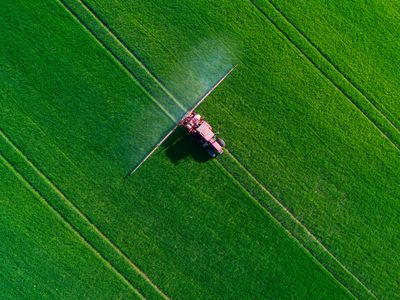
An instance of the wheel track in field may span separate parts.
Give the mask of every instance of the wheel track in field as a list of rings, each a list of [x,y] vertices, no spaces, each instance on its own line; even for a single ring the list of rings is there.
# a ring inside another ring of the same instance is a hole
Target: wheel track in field
[[[220,160],[218,162],[248,193],[257,203],[262,209],[267,211],[269,215],[283,227],[286,232],[291,236],[329,273],[342,285],[348,290],[353,288],[347,288],[348,279],[353,280],[353,284],[362,288],[363,292],[367,292],[366,297],[370,297],[377,298],[370,289],[366,286],[332,254],[316,236],[313,232],[298,219],[293,212],[288,209],[266,186],[262,184],[255,174],[246,167],[243,161],[227,148],[226,151],[234,165],[235,164],[261,189],[263,194],[267,195],[266,201],[259,198],[265,199],[265,197],[256,196],[254,190],[248,189],[248,184],[244,183],[242,179],[236,177],[234,172]],[[293,228],[293,224],[287,224],[288,218],[295,223]],[[294,174],[288,173],[293,179],[297,181]],[[272,201],[267,201],[271,199],[277,208],[270,205]],[[351,293],[354,297],[358,290],[354,289],[355,291]],[[337,273],[337,269],[344,271]],[[327,149],[333,154],[332,149]],[[329,256],[324,258],[324,254]],[[245,124],[245,128],[249,129]],[[311,238],[311,245],[309,240]],[[336,277],[333,273],[336,273]]]
[[[400,131],[392,121],[380,110],[375,101],[371,100],[358,86],[354,84],[352,80],[333,63],[326,54],[316,47],[314,43],[297,28],[295,24],[290,21],[270,0],[265,0],[265,5],[270,5],[270,9],[266,9],[265,7],[258,4],[260,0],[249,0],[251,4],[274,28],[276,32],[280,34],[287,42],[299,52],[304,59],[308,62],[329,82],[351,102],[360,112],[381,134],[386,140],[400,152]],[[271,17],[271,13],[277,14],[277,17]],[[278,25],[283,21],[284,24]],[[304,50],[308,48],[312,50]]]
[[[66,195],[26,156],[3,130],[0,127],[0,136],[3,141],[31,168],[38,177],[41,180],[61,199],[64,205],[78,218],[93,232],[92,234],[94,234],[98,236],[104,244],[115,252],[110,255],[115,255],[122,260],[120,262],[125,264],[144,280],[158,295],[160,297],[164,299],[170,299],[149,277],[149,276],[140,269],[130,258],[97,227],[72,201],[68,199]],[[111,262],[104,257],[92,244],[88,238],[84,237],[83,233],[71,222],[62,214],[60,210],[56,209],[52,202],[47,199],[19,172],[9,163],[15,171],[14,173],[18,173],[30,187],[30,191],[36,191],[52,210],[70,226],[74,229],[74,230],[90,247],[95,253],[99,255],[114,269],[129,283],[134,290],[137,290],[124,275],[113,266]],[[2,159],[8,162],[1,152],[0,153]],[[136,292],[143,297],[139,291]]]
[[[106,30],[130,56],[134,60],[136,61],[141,68],[145,70],[145,71],[164,93],[173,100],[173,101],[178,107],[184,111],[186,111],[186,109],[177,99],[166,87],[165,83],[151,70],[139,56],[135,54],[135,53],[124,40],[120,37],[118,33],[111,29],[111,27],[104,19],[99,16],[88,2],[84,0],[78,0],[82,5],[93,17],[97,22],[103,26]]]
[[[92,245],[90,241],[85,238],[76,227],[63,216],[40,191],[34,187],[34,185],[15,168],[9,160],[0,152],[0,161],[9,171],[13,173],[16,177],[32,194],[60,220],[69,230],[73,232],[84,245],[95,254],[96,257],[100,259],[105,266],[110,270],[126,285],[141,299],[145,299],[143,295],[136,289],[124,275],[117,270],[109,260],[105,257]]]
[[[236,183],[245,195],[252,199],[254,204],[276,224],[286,233],[288,237],[296,243],[299,247],[305,251],[306,255],[310,256],[311,260],[313,260],[316,264],[321,266],[322,270],[347,293],[357,300],[357,298],[349,288],[338,278],[333,274],[325,264],[304,245],[285,225],[281,220],[280,220],[267,208],[265,203],[260,200],[249,191],[245,186],[245,184],[232,174],[232,172],[221,162],[217,161],[216,163],[227,175],[232,180]],[[269,198],[273,199],[268,191]]]
[[[283,204],[268,188],[264,186],[250,170],[246,168],[239,158],[226,148],[226,153],[232,162],[238,166],[241,171],[261,189],[263,194],[267,196],[266,198],[270,200],[269,202],[261,200],[252,192],[247,189],[245,185],[225,163],[220,160],[216,162],[237,182],[238,182],[257,203],[258,206],[264,210],[294,239],[336,280],[347,290],[353,295],[357,290],[348,286],[348,281],[349,277],[357,285],[370,297],[377,298],[371,290],[356,276],[341,263],[310,230],[287,208]],[[333,274],[332,268],[336,268],[330,265],[317,255],[322,254],[328,255],[324,260],[329,260],[335,264],[337,269],[341,270],[343,274]],[[288,221],[293,223],[285,225]],[[308,243],[310,239],[312,244]],[[342,277],[348,277],[344,280]],[[292,229],[287,228],[292,226]]]
[[[347,81],[369,102],[370,102],[375,109],[379,111],[386,120],[389,123],[395,128],[400,135],[400,130],[399,126],[395,124],[387,114],[387,111],[378,104],[375,100],[347,75],[341,69],[327,54],[322,51],[320,47],[319,47],[292,21],[289,18],[277,4],[270,0],[264,0],[269,2],[274,8],[282,17],[286,21],[296,30],[298,34],[302,36],[328,63],[339,73],[343,76],[343,78]]]
[[[91,35],[92,39],[103,48],[117,64],[134,82],[152,102],[162,110],[166,116],[170,119],[175,123],[176,119],[163,104],[158,101],[153,95],[149,93],[140,80],[140,79],[130,68],[125,61],[118,56],[112,48],[99,38],[95,31],[88,25],[85,22],[81,16],[75,12],[67,2],[69,0],[56,0],[67,13],[69,14]]]
[[[392,125],[393,127],[397,129],[397,133],[400,134],[400,127],[392,121],[392,117],[388,117],[387,112],[381,105],[370,96],[356,83],[335,63],[333,61],[327,54],[322,51],[320,47],[319,47],[293,22],[289,18],[277,4],[270,0],[264,0],[269,2],[274,9],[281,15],[283,19],[291,25],[297,32],[301,36],[330,64],[337,72],[341,74],[345,80],[349,82],[364,98],[366,100],[371,103],[374,108],[379,111],[386,121]]]

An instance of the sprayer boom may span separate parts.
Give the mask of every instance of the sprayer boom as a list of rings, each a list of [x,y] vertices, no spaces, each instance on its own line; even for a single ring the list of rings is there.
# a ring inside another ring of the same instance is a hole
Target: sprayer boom
[[[219,79],[217,83],[212,86],[196,103],[184,116],[156,145],[133,169],[126,177],[130,176],[137,171],[140,167],[162,144],[177,128],[179,126],[184,127],[193,138],[213,157],[223,153],[223,148],[225,145],[224,141],[216,136],[211,127],[200,115],[194,112],[195,109],[218,87],[237,66],[237,64],[230,69]]]

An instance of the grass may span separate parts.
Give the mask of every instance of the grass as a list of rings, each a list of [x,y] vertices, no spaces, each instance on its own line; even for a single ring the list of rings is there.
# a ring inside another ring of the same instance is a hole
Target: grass
[[[103,263],[101,258],[94,254],[85,242],[76,235],[72,229],[53,213],[52,209],[45,204],[40,196],[15,170],[0,153],[0,166],[2,175],[0,185],[2,192],[0,203],[2,208],[0,214],[1,234],[0,257],[2,264],[2,271],[0,277],[0,298],[5,299],[38,298],[42,299],[67,298],[93,298],[100,299],[138,297],[118,276],[113,270]]]
[[[10,138],[0,131],[0,135],[5,144],[0,147],[1,152],[7,154],[8,161],[15,174],[22,173],[27,175],[23,180],[34,191],[38,191],[40,197],[43,203],[52,209],[54,213],[70,226],[77,236],[84,240],[92,251],[102,258],[103,262],[113,270],[131,289],[137,296],[154,299],[166,297],[142,271],[107,237],[92,223],[90,219],[75,206],[54,183],[33,164],[18,148]],[[137,291],[136,286],[141,292]]]
[[[141,61],[119,38],[114,32],[109,29],[108,25],[98,18],[95,12],[79,0],[65,0],[60,2],[74,17],[99,43],[121,66],[141,86],[144,93],[168,116],[175,121],[179,120],[182,116],[183,112],[187,110],[183,107],[181,103],[170,94],[158,80],[158,78],[150,71],[146,67]]]
[[[343,72],[338,67],[335,63],[331,61],[329,57],[316,46],[313,41],[308,38],[297,26],[286,17],[278,7],[269,1],[262,0],[260,1],[251,1],[255,6],[265,17],[299,52],[349,100],[373,123],[382,134],[385,137],[396,147],[400,149],[400,131],[395,126],[385,113],[381,111],[374,101],[367,96],[359,86],[355,85],[353,81]]]
[[[8,50],[1,61],[1,126],[16,146],[65,196],[80,211],[163,291],[170,297],[301,298],[345,298],[347,289],[356,296],[365,298],[371,296],[352,277],[339,275],[340,269],[292,229],[275,213],[271,217],[261,205],[270,205],[265,198],[255,199],[258,194],[243,171],[235,177],[235,165],[227,160],[222,166],[206,159],[196,146],[178,133],[128,181],[121,179],[172,123],[138,85],[135,76],[146,87],[155,85],[150,75],[142,70],[138,74],[136,56],[185,107],[189,107],[229,63],[239,62],[239,68],[201,107],[213,124],[223,123],[222,131],[231,152],[262,186],[290,212],[353,276],[379,297],[390,297],[398,289],[399,261],[395,258],[400,246],[393,235],[397,228],[399,167],[398,150],[338,88],[318,67],[325,70],[321,59],[313,63],[304,58],[304,43],[297,47],[263,16],[250,1],[233,5],[228,0],[211,3],[204,1],[150,1],[134,3],[94,0],[84,2],[108,28],[92,22],[86,10],[76,12],[93,32],[89,33],[58,2],[48,0],[38,3],[6,1],[1,25]],[[15,150],[2,148],[23,173],[36,178],[37,174]],[[49,184],[36,179],[34,186],[48,192]],[[133,280],[134,286],[144,293],[148,288]],[[122,263],[118,269],[128,279],[129,273]],[[98,243],[96,249],[107,258],[107,251]],[[91,240],[98,238],[84,232],[81,225],[79,231]],[[82,222],[71,218],[73,225]]]
[[[370,2],[361,1],[354,4],[346,1],[338,1],[331,3],[320,1],[298,1],[293,5],[279,0],[274,2],[281,11],[309,37],[350,79],[387,117],[396,127],[400,130],[400,106],[397,100],[399,95],[399,72],[394,63],[399,60],[398,43],[396,38],[399,20],[398,3],[393,2],[389,3],[381,0]],[[310,11],[309,7],[316,8]]]
[[[252,196],[258,206],[269,213],[286,230],[288,234],[294,238],[327,270],[341,283],[352,291],[359,298],[365,299],[373,296],[373,292],[370,290],[335,257],[313,234],[285,207],[281,203],[274,195],[255,178],[253,174],[242,165],[232,153],[228,152],[221,161],[220,159],[221,164],[241,185],[246,187],[246,189]]]

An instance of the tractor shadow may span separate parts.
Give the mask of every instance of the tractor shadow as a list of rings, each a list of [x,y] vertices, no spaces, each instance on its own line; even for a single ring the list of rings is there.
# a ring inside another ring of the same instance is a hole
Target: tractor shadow
[[[186,132],[184,128],[178,128],[165,142],[163,146],[166,148],[166,155],[174,164],[178,164],[182,160],[188,157],[192,157],[196,162],[203,163],[208,161],[212,159],[210,155],[198,144],[194,141],[190,135]]]

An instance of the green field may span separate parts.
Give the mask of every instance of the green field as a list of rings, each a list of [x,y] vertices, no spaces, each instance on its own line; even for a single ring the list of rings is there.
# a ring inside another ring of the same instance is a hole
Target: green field
[[[2,179],[0,183],[2,192],[0,217],[1,227],[1,237],[0,256],[2,263],[0,298],[5,299],[37,299],[72,298],[80,297],[85,298],[121,298],[134,297],[139,295],[134,287],[124,284],[122,277],[109,263],[105,261],[99,253],[86,241],[58,214],[47,204],[45,200],[5,159],[0,155]]]
[[[342,1],[330,4],[315,0],[293,2],[258,0],[235,3],[228,1],[163,1],[45,0],[41,2],[4,0],[0,19],[2,42],[0,49],[0,110],[1,198],[1,237],[0,256],[5,262],[0,283],[1,298],[134,298],[295,298],[299,299],[400,298],[399,221],[400,143],[397,69],[390,63],[396,60],[396,6],[380,1],[352,4]],[[138,172],[128,178],[123,178],[173,125],[179,118],[233,63],[239,66],[199,109],[221,132],[228,145],[227,153],[212,161],[181,131],[177,131]]]

